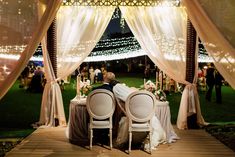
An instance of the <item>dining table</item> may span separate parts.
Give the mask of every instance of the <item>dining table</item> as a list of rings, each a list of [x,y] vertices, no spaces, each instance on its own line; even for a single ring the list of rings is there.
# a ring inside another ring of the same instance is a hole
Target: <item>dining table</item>
[[[67,136],[70,142],[73,143],[84,144],[89,142],[89,136],[88,138],[89,132],[88,126],[89,122],[89,115],[87,111],[86,104],[86,97],[82,97],[78,98],[76,97],[70,101],[69,110],[69,118],[67,130]],[[169,102],[167,101],[158,101],[157,99],[155,114],[159,120],[163,128],[166,133],[166,138],[168,143],[174,142],[175,140],[179,138],[175,132],[171,122],[171,116]],[[114,119],[113,128],[114,136],[116,132],[117,134],[118,125],[119,119],[120,121],[121,116],[123,116],[122,111],[117,104],[114,114]]]

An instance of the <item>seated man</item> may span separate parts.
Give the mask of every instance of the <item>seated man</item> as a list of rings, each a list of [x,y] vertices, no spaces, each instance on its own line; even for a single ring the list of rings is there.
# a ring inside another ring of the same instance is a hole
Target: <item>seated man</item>
[[[93,88],[93,90],[100,89],[105,89],[110,91],[113,92],[113,85],[111,83],[112,80],[115,80],[115,76],[114,73],[110,72],[107,72],[104,76],[103,80],[103,84],[100,86]],[[106,137],[109,137],[106,135],[110,132],[108,130],[104,130],[96,129],[94,131],[94,141],[95,141],[99,142],[98,141],[102,143],[105,143],[110,140]],[[116,133],[117,132],[113,132],[114,136]],[[113,122],[114,120],[116,118],[113,118]]]
[[[103,81],[103,85],[99,86],[94,88],[93,90],[98,89],[106,89],[112,92],[113,92],[113,85],[111,83],[112,80],[115,80],[115,76],[114,73],[110,72],[107,72],[104,76]]]

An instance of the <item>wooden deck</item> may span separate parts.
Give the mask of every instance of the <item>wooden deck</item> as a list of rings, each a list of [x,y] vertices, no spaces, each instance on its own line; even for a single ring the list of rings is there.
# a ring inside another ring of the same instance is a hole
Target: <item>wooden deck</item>
[[[158,146],[157,150],[153,151],[152,155],[149,154],[141,150],[133,150],[130,155],[129,155],[123,151],[116,149],[110,150],[100,146],[94,146],[92,152],[87,148],[82,147],[75,145],[69,143],[65,136],[65,128],[61,128],[56,128],[38,129],[24,140],[16,147],[7,154],[6,157],[76,157],[89,157],[87,156],[96,157],[120,157],[124,156],[129,157],[150,157],[148,156],[158,157],[219,157],[223,156],[230,157],[235,157],[235,153],[230,149],[221,143],[203,130],[176,130],[177,134],[182,138],[175,143],[171,144],[167,144]]]

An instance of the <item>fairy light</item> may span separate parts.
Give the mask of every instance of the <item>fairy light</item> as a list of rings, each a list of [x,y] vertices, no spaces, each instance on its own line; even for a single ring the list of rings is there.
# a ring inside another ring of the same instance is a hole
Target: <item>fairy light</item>
[[[125,20],[123,16],[123,14],[121,14],[120,22],[120,26],[123,30],[125,27]]]
[[[5,73],[8,69],[6,65],[5,64],[2,68],[4,71]]]
[[[88,56],[84,61],[85,62],[93,62],[104,61],[119,60],[124,59],[137,57],[145,55],[148,55],[141,49],[128,49],[130,50],[119,49],[119,51],[115,50],[117,52],[115,53],[111,53],[104,51],[103,55],[101,52],[99,55]],[[203,54],[200,53],[198,57],[198,62],[201,63],[206,63],[213,62],[213,60],[210,56]],[[20,56],[20,55],[1,54],[0,55],[0,59],[5,59],[18,60]],[[64,62],[65,61],[76,62],[82,58],[77,56],[76,56],[73,56],[69,57],[63,57]],[[175,55],[171,55],[167,54],[163,56],[169,60],[179,60],[179,57]],[[43,60],[42,56],[34,56],[30,58],[30,61],[43,61]],[[235,60],[233,59],[229,59],[230,64],[231,63],[235,63]],[[221,62],[229,62],[225,59],[222,59]]]
[[[181,60],[185,62],[185,56],[182,60],[181,57],[181,56],[173,54],[168,53],[164,53],[164,58],[167,58],[167,60],[182,61]]]
[[[100,56],[98,55],[102,56],[106,55],[119,54],[121,55],[127,52],[131,51],[135,51],[140,49],[140,46],[138,45],[133,45],[129,46],[118,48],[108,50],[96,51],[93,52],[89,55],[92,56]]]
[[[110,55],[103,55],[93,56],[89,56],[83,61],[86,62],[93,62],[106,61],[119,60],[124,59],[137,57],[147,55],[142,49],[138,49],[140,50],[126,51],[123,53],[114,53]]]
[[[23,52],[24,48],[25,50],[26,45],[8,45],[4,46],[0,46],[0,52],[1,54],[4,53],[2,54],[13,53],[19,53]]]
[[[119,9],[117,8],[115,8],[115,10],[112,16],[112,19],[118,19],[120,17],[119,14]]]
[[[92,62],[101,61],[116,60],[136,57],[140,56],[147,55],[141,48],[137,40],[133,37],[124,37],[120,38],[116,38],[100,40],[97,44],[93,52],[86,58],[84,62]],[[178,52],[184,52],[185,48],[184,39],[175,39],[157,36],[155,36],[155,41],[159,43],[159,47],[164,54],[164,57],[170,60],[181,60],[181,56],[178,55]],[[26,47],[26,45],[10,45],[8,46],[0,46],[0,58],[4,59],[17,60],[19,59],[20,55]],[[81,55],[77,52],[83,52],[89,44],[93,44],[97,41],[87,41],[73,46],[71,50],[75,52],[69,56],[64,57],[62,58],[68,58],[64,60],[75,62],[81,59]],[[208,56],[204,48],[199,48],[199,53],[198,62],[213,62],[213,60],[210,56]],[[227,59],[223,58],[219,61],[224,62],[235,63],[235,59],[227,57]],[[29,60],[34,61],[43,61],[43,58],[40,56],[34,56]],[[39,46],[35,53],[41,54],[43,49]],[[209,46],[214,46],[213,44],[207,43],[199,43]],[[65,48],[67,45],[58,45],[58,48]],[[183,62],[185,59],[183,57]],[[214,59],[217,59],[216,56]],[[175,46],[179,46],[176,48]]]
[[[20,57],[20,55],[6,54],[0,54],[0,59],[5,59],[14,60],[18,60]],[[30,58],[30,61],[43,61],[43,57],[41,56],[34,56]]]
[[[198,56],[198,62],[201,63],[208,63],[213,62],[213,59],[209,56],[205,54],[200,53]]]

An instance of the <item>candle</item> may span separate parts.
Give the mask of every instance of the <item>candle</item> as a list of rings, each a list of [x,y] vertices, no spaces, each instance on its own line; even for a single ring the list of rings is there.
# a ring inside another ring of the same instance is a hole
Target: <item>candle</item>
[[[161,70],[159,73],[159,79],[160,85],[160,89],[163,90],[163,72]]]
[[[79,73],[77,76],[77,96],[80,100],[80,87],[81,75]]]
[[[156,70],[156,90],[158,90],[158,72]]]

